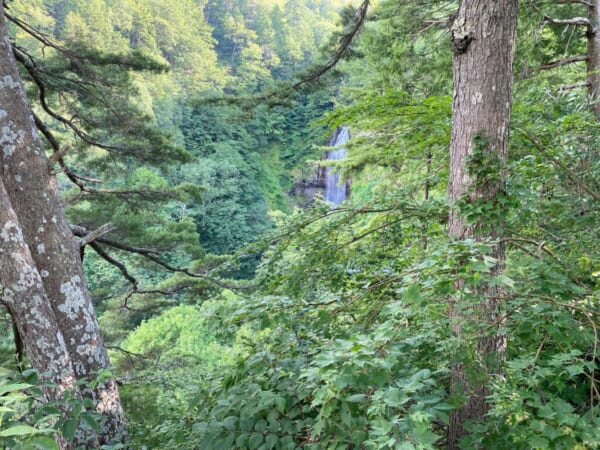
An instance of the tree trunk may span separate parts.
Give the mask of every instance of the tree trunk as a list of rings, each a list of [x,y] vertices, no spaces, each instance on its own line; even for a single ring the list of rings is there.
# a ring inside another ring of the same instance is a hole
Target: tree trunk
[[[41,276],[34,263],[4,186],[2,178],[0,176],[0,257],[2,262],[0,266],[0,280],[2,288],[2,302],[9,310],[26,349],[31,365],[37,369],[41,380],[50,384],[43,391],[49,401],[59,401],[65,391],[77,392],[76,380],[69,353],[44,289]],[[64,450],[72,447],[64,439],[58,439],[59,447]],[[75,445],[84,443],[84,441],[78,441]]]
[[[502,166],[507,156],[508,139],[512,97],[512,78],[518,10],[518,0],[462,0],[451,27],[452,35],[454,90],[453,94],[452,133],[450,153],[449,199],[451,207],[448,232],[452,239],[492,240],[496,242],[492,254],[497,262],[490,275],[501,273],[504,262],[504,249],[500,240],[503,230],[500,198],[504,195],[504,178]],[[487,378],[496,368],[487,365],[490,356],[503,354],[505,347],[505,338],[497,333],[488,333],[485,324],[497,323],[499,302],[503,294],[496,288],[484,285],[471,293],[483,299],[480,304],[468,307],[462,304],[458,293],[450,302],[450,314],[454,331],[460,339],[464,321],[476,324],[478,331],[474,352],[484,372],[475,377],[469,376],[463,361],[458,361],[453,368],[450,393],[464,395],[466,400],[463,406],[452,413],[448,434],[448,448],[457,448],[459,440],[465,433],[464,425],[467,421],[481,419],[488,410],[485,398],[488,394]],[[463,209],[475,204],[486,206],[485,212],[477,220],[466,223]],[[466,288],[460,280],[456,286],[458,292]]]
[[[600,0],[591,0],[588,9],[588,17],[590,22],[587,33],[588,44],[587,55],[587,74],[588,94],[596,119],[600,121]]]
[[[96,373],[110,367],[108,358],[84,277],[77,243],[68,226],[60,200],[55,176],[50,176],[43,145],[39,137],[19,76],[7,32],[3,8],[0,8],[0,167],[5,190],[33,262],[65,342],[76,378],[84,382],[81,388],[82,394],[93,399],[97,410],[103,417],[99,438],[100,443],[105,443],[121,432],[123,425],[122,411],[115,381],[110,380],[93,388],[86,382],[96,377]],[[22,322],[20,329],[29,325]]]

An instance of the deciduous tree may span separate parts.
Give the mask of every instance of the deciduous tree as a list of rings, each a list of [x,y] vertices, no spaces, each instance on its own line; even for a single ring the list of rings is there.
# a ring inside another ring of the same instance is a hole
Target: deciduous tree
[[[449,199],[451,206],[448,230],[450,236],[458,240],[472,239],[493,241],[492,257],[497,261],[491,271],[492,275],[501,273],[504,262],[502,204],[504,181],[502,166],[507,157],[509,126],[511,113],[513,68],[518,10],[518,0],[505,0],[494,2],[482,0],[463,0],[451,25],[452,37],[454,89],[453,95],[452,134],[450,149]],[[493,370],[485,361],[496,358],[505,350],[505,337],[496,333],[489,334],[484,325],[498,323],[501,293],[499,289],[489,284],[477,287],[477,292],[468,293],[463,281],[458,280],[457,291],[450,304],[450,314],[455,333],[460,337],[465,321],[481,322],[481,330],[475,338],[475,357],[485,371]],[[449,448],[457,448],[459,438],[464,434],[465,421],[482,418],[487,411],[486,398],[488,394],[487,377],[472,379],[467,374],[463,361],[458,361],[453,368],[451,392],[466,396],[466,402],[451,415],[448,439]],[[472,298],[481,297],[481,303],[465,305],[461,298]]]

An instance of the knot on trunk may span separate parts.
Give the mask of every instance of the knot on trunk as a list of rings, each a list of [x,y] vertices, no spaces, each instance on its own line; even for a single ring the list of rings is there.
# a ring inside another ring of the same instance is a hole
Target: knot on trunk
[[[463,16],[459,14],[457,14],[450,18],[451,22],[450,28],[451,32],[452,49],[454,54],[457,55],[462,54],[466,52],[470,44],[474,39],[474,33]]]
[[[462,54],[466,52],[470,44],[474,39],[473,33],[469,33],[465,35],[461,36],[456,36],[453,32],[452,39],[452,49],[454,54],[457,55]]]

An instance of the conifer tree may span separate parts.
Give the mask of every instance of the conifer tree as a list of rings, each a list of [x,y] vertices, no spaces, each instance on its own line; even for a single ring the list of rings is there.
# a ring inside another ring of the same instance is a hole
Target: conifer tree
[[[26,99],[7,32],[3,6],[0,15],[0,80],[0,123],[2,132],[0,162],[2,186],[0,193],[2,215],[0,219],[0,248],[10,264],[4,265],[0,275],[0,284],[3,289],[3,300],[9,307],[16,321],[32,363],[42,376],[48,373],[49,380],[57,385],[54,391],[49,390],[49,395],[55,398],[62,391],[73,388],[75,379],[82,382],[80,395],[90,398],[103,418],[96,442],[107,443],[121,433],[124,423],[116,381],[112,378],[93,386],[92,381],[99,372],[108,369],[110,365],[84,276],[78,244],[69,227],[60,201],[56,179],[51,173],[32,113]]]

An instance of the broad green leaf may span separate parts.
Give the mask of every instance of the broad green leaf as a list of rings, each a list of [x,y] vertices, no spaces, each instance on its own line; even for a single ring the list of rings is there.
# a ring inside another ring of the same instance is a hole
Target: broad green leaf
[[[259,448],[263,441],[263,435],[260,433],[253,433],[250,437],[248,441],[248,449],[253,450]]]
[[[60,428],[61,432],[66,439],[69,440],[73,440],[75,437],[77,429],[79,422],[77,419],[66,419],[62,424]]]
[[[91,414],[87,412],[83,412],[82,414],[81,412],[80,418],[87,426],[93,430],[98,431],[99,429],[99,425],[95,415]]]
[[[340,413],[341,421],[344,426],[348,427],[350,426],[352,422],[352,418],[350,410],[347,403],[346,402],[342,402],[340,408]]]
[[[8,437],[23,436],[38,433],[39,431],[35,428],[24,424],[19,425],[15,425],[0,431],[0,437]]]
[[[367,395],[363,394],[353,394],[355,395],[351,395],[346,398],[346,401],[352,403],[359,403],[367,401],[368,397]]]
[[[228,416],[230,417],[226,417],[223,421],[223,425],[226,430],[231,431],[235,430],[238,420],[239,419],[235,416]]]
[[[27,446],[25,447],[37,450],[60,450],[54,438],[47,436],[35,436],[25,440],[24,443]]]
[[[33,386],[31,384],[21,383],[16,383],[14,384],[4,385],[0,386],[0,395],[10,392],[20,391],[26,389],[30,388]]]
[[[270,434],[266,436],[265,440],[265,444],[268,450],[276,450],[278,445],[279,440],[277,436],[272,434]]]

